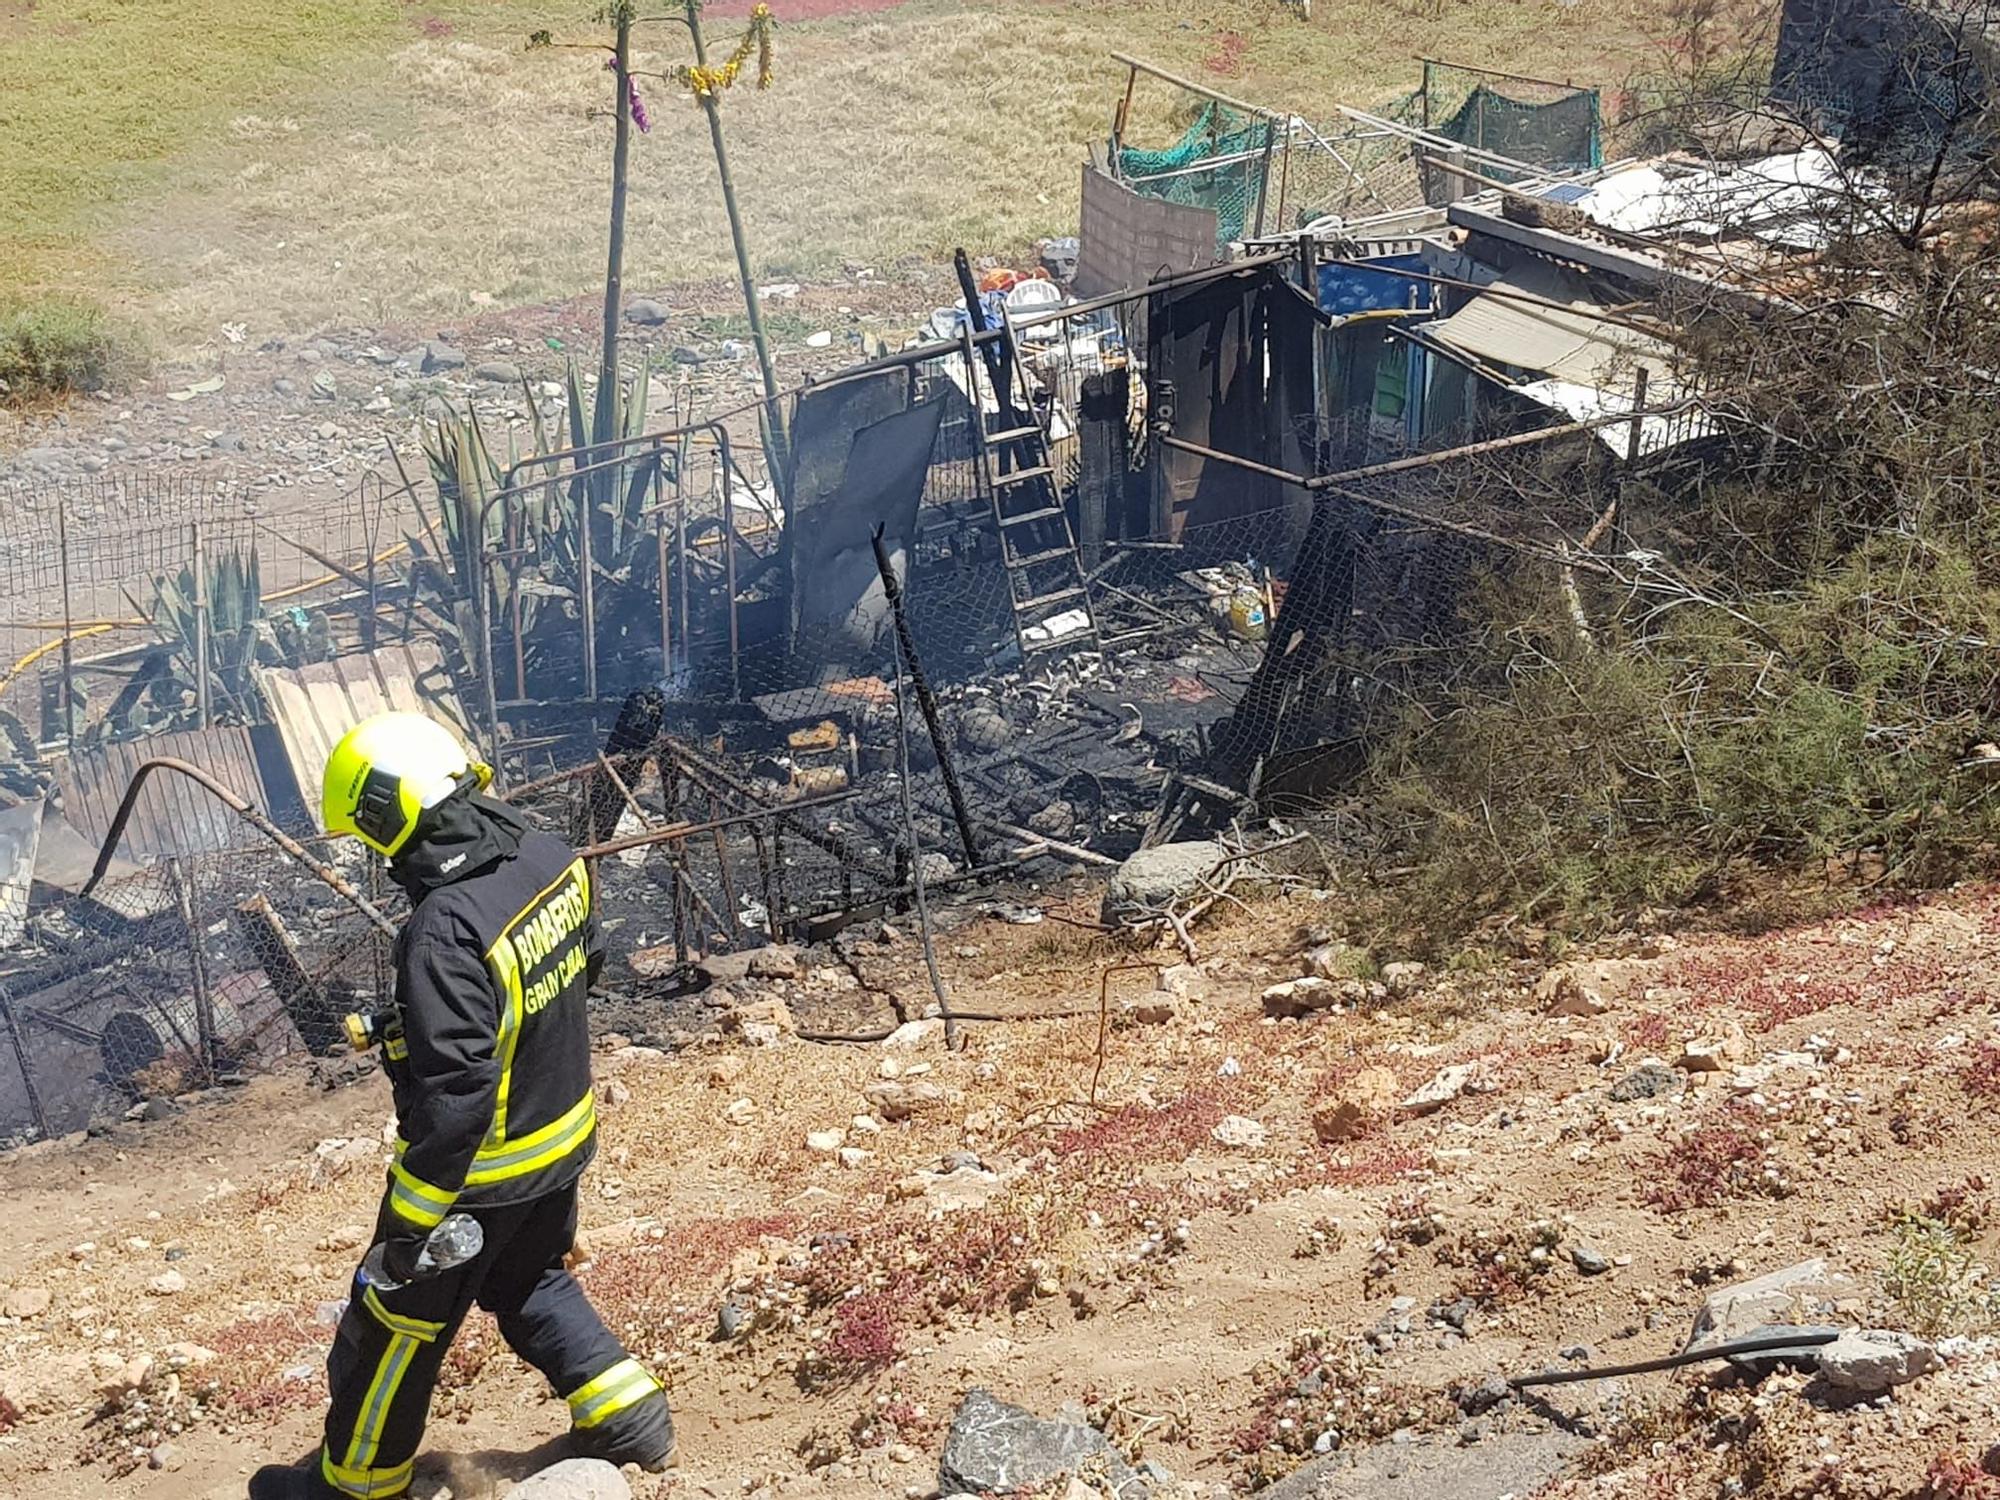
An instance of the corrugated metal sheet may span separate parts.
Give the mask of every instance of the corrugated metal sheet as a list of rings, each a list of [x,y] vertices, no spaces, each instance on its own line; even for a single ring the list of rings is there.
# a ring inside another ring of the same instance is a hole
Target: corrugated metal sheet
[[[364,718],[386,711],[413,711],[444,718],[466,732],[467,721],[437,647],[430,642],[385,647],[298,669],[259,669],[257,677],[284,746],[302,800],[315,826],[319,822],[320,780],[331,750],[347,730]]]
[[[1574,305],[1576,312],[1494,297],[1476,297],[1457,313],[1439,321],[1421,325],[1416,330],[1486,362],[1535,371],[1569,383],[1602,390],[1631,390],[1639,364],[1648,367],[1649,389],[1661,398],[1669,388],[1671,351],[1661,342],[1603,320],[1576,278],[1553,267],[1523,266],[1498,279],[1495,288]]]
[[[100,845],[140,763],[167,756],[190,761],[258,808],[269,808],[272,801],[262,777],[249,730],[234,726],[168,733],[85,751],[57,764],[56,779],[64,800],[64,816],[80,833]],[[169,856],[216,852],[257,842],[257,837],[234,812],[184,776],[162,772],[148,777],[118,852],[142,864]]]

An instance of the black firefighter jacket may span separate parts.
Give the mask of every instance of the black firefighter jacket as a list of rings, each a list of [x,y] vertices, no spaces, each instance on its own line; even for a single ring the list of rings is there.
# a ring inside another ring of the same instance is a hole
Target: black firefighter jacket
[[[396,976],[401,1038],[392,1033],[386,1050],[400,1129],[387,1200],[392,1213],[414,1233],[426,1233],[451,1211],[526,1201],[565,1187],[579,1176],[595,1151],[595,1126],[586,995],[604,956],[588,869],[564,842],[529,828],[513,810],[483,797],[454,797],[391,868],[415,906],[396,943]]]

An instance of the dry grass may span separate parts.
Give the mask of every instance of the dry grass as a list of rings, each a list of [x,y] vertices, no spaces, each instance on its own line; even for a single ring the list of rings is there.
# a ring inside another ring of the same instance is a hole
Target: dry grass
[[[11,170],[0,203],[31,210],[0,255],[29,283],[113,282],[175,335],[207,333],[224,320],[258,329],[464,315],[476,291],[505,304],[588,292],[600,276],[608,174],[608,81],[595,54],[523,50],[531,27],[589,39],[584,9],[452,0],[400,10],[362,3],[333,7],[329,19],[246,25],[140,26],[144,8],[121,7],[93,25],[88,54],[131,47],[151,60],[142,73],[97,69],[42,32],[83,0],[51,0],[27,22],[30,60],[0,64],[21,121],[44,119],[44,96],[60,90],[66,103],[31,140],[60,143],[58,169]],[[1645,7],[1594,0],[1479,0],[1434,10],[1422,0],[1334,0],[1303,24],[1275,0],[1213,0],[1195,9],[1162,0],[920,0],[871,15],[785,26],[778,40],[778,82],[764,95],[740,88],[725,103],[735,169],[762,272],[779,277],[937,256],[955,244],[1002,253],[1074,227],[1083,143],[1104,133],[1123,75],[1106,53],[1127,49],[1241,96],[1324,116],[1333,101],[1373,104],[1414,86],[1416,49],[1614,84],[1647,55]],[[655,129],[635,144],[628,287],[728,273],[731,253],[701,114],[657,81],[649,86]],[[1173,138],[1176,91],[1144,82],[1133,118],[1158,143]],[[164,122],[138,149],[97,113],[112,99]],[[643,67],[655,70],[683,55],[666,28],[653,27]],[[178,67],[181,56],[218,55],[206,71]],[[725,45],[738,25],[717,17],[709,29]]]

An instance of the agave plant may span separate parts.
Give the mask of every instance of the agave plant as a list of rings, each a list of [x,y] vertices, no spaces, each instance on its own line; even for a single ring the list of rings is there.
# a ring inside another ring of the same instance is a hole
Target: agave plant
[[[259,626],[264,613],[256,551],[231,548],[206,560],[207,629],[207,668],[212,691],[244,723],[258,719],[258,697],[250,672],[258,660]],[[189,682],[195,681],[198,661],[197,581],[192,567],[183,567],[178,574],[155,577],[152,620]]]

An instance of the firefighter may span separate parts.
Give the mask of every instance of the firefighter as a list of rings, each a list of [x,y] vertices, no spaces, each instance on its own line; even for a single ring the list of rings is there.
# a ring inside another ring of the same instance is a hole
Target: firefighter
[[[375,1231],[390,1291],[357,1278],[327,1363],[331,1398],[322,1450],[304,1466],[266,1466],[250,1480],[251,1500],[386,1500],[408,1490],[436,1375],[462,1319],[475,1302],[493,1314],[507,1343],[567,1400],[575,1449],[613,1462],[663,1470],[675,1443],[664,1391],[608,1330],[564,1265],[576,1230],[578,1180],[596,1150],[585,995],[603,959],[588,867],[564,844],[482,794],[493,777],[447,728],[418,714],[388,713],[364,721],[336,745],[324,773],[323,812],[328,833],[354,836],[382,855],[413,908],[396,942],[394,1008],[379,1027],[400,1130]],[[483,1247],[470,1261],[427,1275],[418,1257],[439,1222],[464,1211],[482,1227]]]

